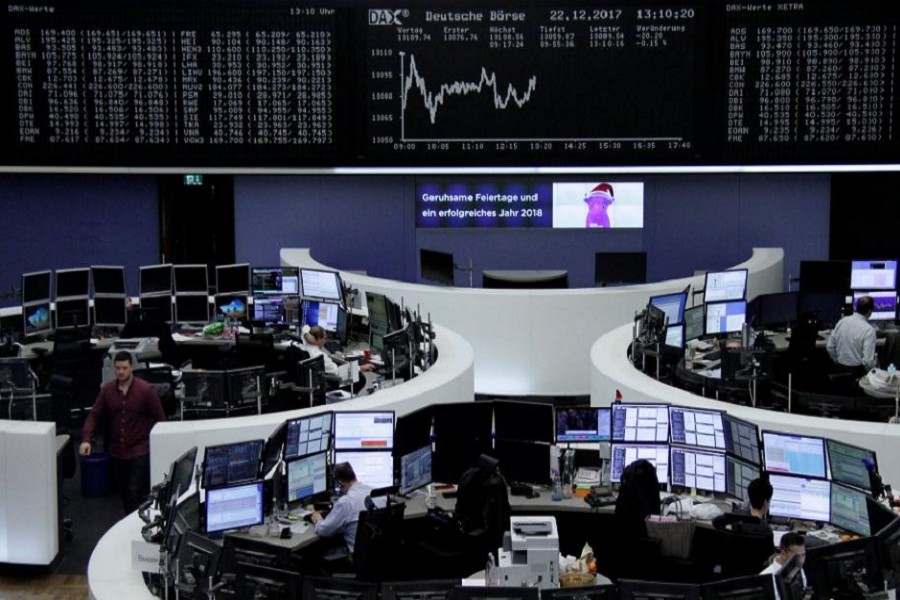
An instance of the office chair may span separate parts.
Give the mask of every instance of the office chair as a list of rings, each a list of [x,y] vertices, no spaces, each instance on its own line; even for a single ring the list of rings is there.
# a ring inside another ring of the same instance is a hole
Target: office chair
[[[728,530],[705,527],[696,527],[694,534],[695,559],[701,581],[709,581],[758,574],[765,566],[765,562],[775,551],[774,539],[771,532],[766,535],[752,535],[736,533]]]
[[[361,581],[380,581],[397,578],[407,566],[402,558],[404,516],[406,505],[402,503],[393,503],[384,508],[371,507],[360,513],[356,533],[353,556],[353,562],[356,578]]]
[[[134,376],[144,380],[151,384],[159,397],[163,408],[164,414],[168,417],[176,414],[178,407],[178,403],[175,396],[175,389],[180,379],[176,380],[173,367],[167,365],[141,368],[135,368],[133,372]]]

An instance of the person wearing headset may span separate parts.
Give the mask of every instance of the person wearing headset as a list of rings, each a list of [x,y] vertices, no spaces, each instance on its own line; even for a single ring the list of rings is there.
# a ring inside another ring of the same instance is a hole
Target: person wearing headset
[[[304,348],[309,354],[311,359],[319,356],[323,356],[326,374],[339,376],[338,361],[342,364],[346,362],[341,357],[335,357],[329,353],[325,347],[327,339],[326,332],[321,326],[312,326],[304,325],[302,332],[302,336],[304,343]],[[370,372],[374,370],[374,366],[369,363],[361,363],[359,366],[360,373],[358,379],[353,385],[353,391],[354,395],[359,393],[366,385],[366,381],[363,372]]]

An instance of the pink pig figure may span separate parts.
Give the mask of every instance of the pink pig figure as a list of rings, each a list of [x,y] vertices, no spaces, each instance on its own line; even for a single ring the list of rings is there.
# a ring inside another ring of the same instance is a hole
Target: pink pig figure
[[[586,228],[610,228],[611,224],[607,210],[610,205],[615,201],[613,188],[611,184],[607,183],[600,183],[584,196],[584,200],[588,205],[588,211],[585,224]]]

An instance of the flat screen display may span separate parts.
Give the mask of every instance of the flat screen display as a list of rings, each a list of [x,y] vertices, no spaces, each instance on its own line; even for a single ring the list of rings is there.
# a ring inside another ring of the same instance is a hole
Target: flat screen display
[[[612,405],[611,424],[612,441],[637,442],[667,442],[669,434],[669,414],[667,405],[648,405],[616,403]]]
[[[125,281],[124,268],[120,266],[99,266],[95,265],[90,267],[94,291],[94,295],[126,295],[126,290]]]
[[[665,342],[665,346],[673,348],[684,349],[685,340],[684,337],[684,333],[685,329],[683,324],[676,325],[669,325],[666,329]]]
[[[307,455],[326,451],[330,449],[333,412],[327,412],[305,417],[288,420],[284,450],[284,456],[286,460]]]
[[[672,443],[715,450],[725,450],[726,446],[725,439],[723,415],[722,411],[706,410],[670,406],[669,411],[669,419]]]
[[[399,493],[406,494],[431,483],[432,481],[432,449],[430,443],[408,454],[401,456],[400,461],[400,474]]]
[[[799,296],[798,292],[786,292],[782,293],[768,294],[757,296],[754,300],[757,310],[753,322],[754,328],[778,327],[787,325],[796,322],[798,318]]]
[[[27,273],[22,275],[22,303],[35,303],[47,301],[51,299],[51,271],[43,271],[41,272]]]
[[[747,305],[746,301],[740,300],[735,301],[706,303],[705,325],[705,331],[706,335],[717,335],[740,332],[746,320],[746,313]]]
[[[303,300],[301,304],[302,323],[311,326],[319,326],[330,332],[337,332],[343,324],[344,328],[346,317],[339,303],[333,302],[310,300]]]
[[[829,522],[831,515],[831,483],[826,480],[798,476],[780,475],[770,473],[769,479],[774,491],[770,506],[770,512],[772,516],[785,518],[819,522]]]
[[[82,298],[78,298],[58,299],[55,304],[56,328],[59,329],[81,327],[86,327],[90,325],[90,312],[89,301],[86,296]]]
[[[300,295],[299,267],[253,267],[251,271],[251,290],[254,296],[259,295]]]
[[[141,311],[149,315],[149,319],[170,323],[173,319],[173,300],[171,295],[162,295],[160,296],[147,296],[140,298],[140,307]]]
[[[853,295],[853,305],[855,311],[859,300],[862,296],[868,296],[872,298],[873,304],[873,311],[869,319],[872,321],[892,321],[896,319],[897,313],[897,291],[893,290],[883,291],[873,290],[871,291],[855,291]]]
[[[831,439],[826,439],[826,446],[832,481],[859,488],[871,493],[870,473],[866,463],[870,464],[874,470],[878,471],[876,455],[874,451],[839,442]]]
[[[207,490],[205,506],[206,516],[206,533],[211,533],[254,526],[263,523],[264,517],[263,492],[263,484],[261,480],[237,486]]]
[[[535,402],[523,402],[500,400],[493,401],[494,413],[495,439],[553,443],[553,408],[550,404]]]
[[[218,320],[228,318],[228,319],[242,321],[247,319],[248,311],[248,296],[239,294],[220,294],[215,296],[215,319]]]
[[[250,264],[233,264],[231,265],[218,265],[216,268],[216,294],[249,294],[250,288]]]
[[[170,264],[163,264],[159,265],[143,266],[139,268],[139,292],[141,296],[152,294],[171,294],[173,290],[173,266]]]
[[[420,249],[420,265],[421,279],[446,285],[454,285],[454,254],[425,249]]]
[[[647,460],[656,467],[658,480],[661,485],[668,481],[669,454],[669,446],[665,444],[630,444],[613,442],[611,446],[611,455],[610,480],[614,483],[620,483],[622,474],[627,467],[636,460],[643,459]]]
[[[764,456],[766,470],[770,473],[776,473],[824,478],[826,474],[825,446],[823,438],[803,436],[763,431],[762,435]]]
[[[726,413],[724,417],[725,425],[725,439],[727,452],[754,465],[761,465],[759,441],[759,430],[756,424],[736,418]]]
[[[684,319],[684,313],[687,300],[687,294],[682,292],[655,296],[650,297],[649,304],[657,307],[663,310],[670,326],[682,323]]]
[[[335,448],[339,450],[364,449],[389,449],[393,448],[394,416],[394,411],[382,411],[378,412],[334,412],[334,438]]]
[[[745,501],[749,499],[747,491],[750,482],[760,477],[760,470],[758,466],[750,464],[727,455],[726,458],[726,490],[727,494],[735,498]]]
[[[300,272],[302,296],[309,298],[315,298],[334,301],[339,303],[343,302],[342,286],[340,276],[337,272],[308,269],[301,269]]]
[[[253,480],[257,478],[259,469],[264,440],[247,441],[206,447],[203,464],[203,488],[214,488],[228,486]]]
[[[897,286],[897,260],[854,260],[851,262],[850,285],[851,290],[895,290]]]
[[[726,493],[726,462],[724,454],[703,451],[672,446],[670,458],[671,485],[715,493]]]
[[[394,473],[392,452],[388,450],[378,450],[374,451],[335,451],[335,464],[346,462],[351,465],[359,481],[375,489],[389,487],[394,485]]]
[[[127,321],[127,309],[124,297],[95,297],[93,301],[94,321],[94,325],[102,327],[113,327],[124,326]]]
[[[302,501],[327,490],[328,470],[327,465],[327,452],[323,452],[306,457],[294,459],[287,462],[287,498],[288,502]]]
[[[557,407],[556,412],[556,441],[560,443],[583,442],[598,442],[611,440],[611,408],[582,407],[567,408]]]
[[[205,324],[210,322],[210,305],[208,296],[205,294],[183,295],[177,295],[174,297],[175,309],[175,322],[182,324]]]
[[[744,269],[738,269],[720,272],[708,272],[705,279],[704,298],[704,303],[714,302],[743,300],[746,296],[746,290],[748,270]]]
[[[863,492],[834,483],[831,484],[831,523],[838,527],[864,537],[872,534],[868,511],[866,496]]]
[[[195,293],[208,295],[209,291],[207,266],[201,264],[183,265],[174,265],[174,288],[176,293]]]
[[[51,305],[49,301],[40,303],[22,306],[22,313],[24,324],[23,330],[26,336],[47,333],[52,330],[51,315]]]
[[[56,278],[56,298],[84,297],[88,297],[90,293],[90,270],[86,268],[76,269],[58,270],[55,272]]]
[[[705,327],[705,305],[700,305],[685,310],[684,319],[684,327],[685,325],[684,337],[685,341],[689,341],[700,338],[704,335]]]

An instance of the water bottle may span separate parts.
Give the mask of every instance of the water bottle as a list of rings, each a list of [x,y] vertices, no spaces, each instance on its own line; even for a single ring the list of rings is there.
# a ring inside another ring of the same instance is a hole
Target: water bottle
[[[553,484],[553,491],[551,497],[552,501],[561,501],[563,498],[563,494],[561,480],[559,476],[555,474]]]
[[[498,582],[498,574],[496,570],[496,566],[493,553],[488,553],[485,570],[485,586],[487,587],[496,586]]]

